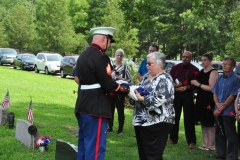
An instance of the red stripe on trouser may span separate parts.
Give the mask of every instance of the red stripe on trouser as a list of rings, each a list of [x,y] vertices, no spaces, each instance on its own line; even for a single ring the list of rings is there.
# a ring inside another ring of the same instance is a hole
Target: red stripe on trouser
[[[96,144],[95,156],[94,160],[98,160],[99,145],[100,143],[101,130],[102,126],[102,119],[101,116],[98,120],[98,127],[97,131]]]

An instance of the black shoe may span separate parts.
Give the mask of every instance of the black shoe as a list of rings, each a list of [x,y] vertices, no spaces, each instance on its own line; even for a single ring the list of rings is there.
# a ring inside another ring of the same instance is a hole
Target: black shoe
[[[109,133],[113,132],[113,129],[112,128],[108,128],[107,132]]]
[[[122,135],[123,133],[123,131],[119,131],[118,129],[117,134],[118,135]]]
[[[226,158],[220,157],[219,157],[216,155],[208,155],[208,159],[209,158],[217,159],[226,160]]]

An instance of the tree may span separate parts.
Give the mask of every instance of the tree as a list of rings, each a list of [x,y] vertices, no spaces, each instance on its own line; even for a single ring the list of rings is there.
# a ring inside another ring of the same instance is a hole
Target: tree
[[[182,26],[181,22],[182,20],[179,15],[184,11],[191,8],[191,3],[186,0],[177,1],[173,0],[163,1],[165,0],[148,0],[150,1],[133,0],[129,2],[128,0],[121,0],[120,4],[121,8],[124,13],[124,17],[126,21],[127,27],[135,27],[139,29],[139,34],[140,46],[139,48],[140,52],[138,55],[139,57],[142,53],[147,52],[147,48],[151,43],[155,43],[159,45],[161,50],[166,54],[167,54],[168,58],[176,57],[176,55],[182,52],[184,48],[183,46],[183,42],[182,38],[183,34]]]
[[[234,58],[238,61],[240,61],[240,56],[239,58],[240,52],[240,27],[239,29],[240,23],[240,5],[238,5],[238,6],[234,12],[232,12],[231,17],[230,26],[232,30],[231,35],[231,41],[226,45],[227,49],[227,53],[230,54],[228,55]]]
[[[87,10],[88,11],[90,6],[86,0],[81,0],[81,2],[77,0],[70,0],[69,3],[69,14],[71,17],[72,22],[76,33],[84,33],[87,28],[88,30],[90,29],[86,27],[88,26],[88,20],[87,22],[88,16]]]
[[[35,32],[35,28],[34,24],[32,20],[32,15],[29,9],[22,5],[16,5],[16,6],[12,8],[7,16],[4,20],[4,24],[6,31],[6,38],[9,44],[9,46],[20,50],[18,51],[22,52],[23,49],[26,49],[31,48],[32,44],[32,40],[33,41],[35,36],[36,36]]]
[[[41,45],[42,50],[46,50],[52,52],[57,52],[61,53],[66,52],[72,52],[77,48],[78,44],[78,40],[77,36],[74,31],[73,24],[72,26],[71,18],[68,13],[68,8],[65,0],[57,0],[59,1],[51,0],[47,0],[43,2],[39,2],[37,12],[37,27],[39,38],[39,42]]]
[[[125,53],[125,57],[135,57],[138,50],[137,49],[139,45],[138,36],[137,38],[138,33],[138,29],[134,28],[132,28],[128,30],[125,29],[124,24],[125,24],[123,12],[120,9],[118,4],[116,0],[109,0],[106,6],[107,14],[105,14],[102,18],[103,27],[104,26],[111,26],[116,28],[116,33],[114,33],[114,38],[116,41],[116,43],[112,45],[112,47],[108,50],[108,54],[112,57],[113,57],[116,50],[120,48],[122,48],[126,54]]]

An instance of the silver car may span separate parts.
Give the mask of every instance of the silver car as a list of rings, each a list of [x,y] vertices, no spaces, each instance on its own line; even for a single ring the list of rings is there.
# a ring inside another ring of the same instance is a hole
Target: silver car
[[[7,64],[11,64],[12,66],[14,58],[17,56],[17,53],[15,49],[9,48],[0,48],[0,65]]]

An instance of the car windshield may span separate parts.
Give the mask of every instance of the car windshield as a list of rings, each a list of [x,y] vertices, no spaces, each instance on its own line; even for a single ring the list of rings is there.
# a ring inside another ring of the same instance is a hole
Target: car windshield
[[[11,49],[3,49],[2,52],[2,54],[6,54],[17,55],[17,52],[15,50]]]
[[[22,60],[34,60],[35,58],[35,56],[33,55],[24,55],[23,57],[22,55]]]
[[[48,55],[46,57],[48,62],[49,61],[61,61],[62,59],[62,57],[58,55]]]

